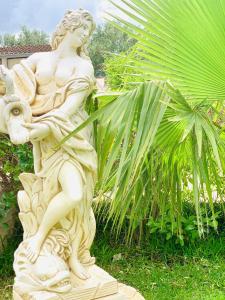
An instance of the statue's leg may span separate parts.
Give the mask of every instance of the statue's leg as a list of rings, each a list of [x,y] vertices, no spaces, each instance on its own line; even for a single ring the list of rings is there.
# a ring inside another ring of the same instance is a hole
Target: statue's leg
[[[87,279],[89,278],[89,274],[88,273],[80,262],[79,258],[78,257],[79,248],[83,233],[82,230],[81,226],[76,232],[76,236],[72,243],[72,253],[69,259],[69,265],[73,273],[77,276],[82,279]]]
[[[27,247],[27,251],[28,257],[31,262],[35,262],[39,254],[42,245],[48,233],[56,223],[57,223],[63,218],[68,215],[71,210],[75,209],[78,204],[83,200],[83,181],[80,173],[75,166],[68,162],[65,162],[61,169],[59,173],[58,179],[62,189],[62,191],[55,196],[50,202],[45,213],[42,221],[37,232],[34,236],[29,239]]]

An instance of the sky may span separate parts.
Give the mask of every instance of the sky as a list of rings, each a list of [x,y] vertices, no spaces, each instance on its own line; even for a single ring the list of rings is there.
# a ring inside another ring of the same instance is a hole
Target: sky
[[[51,33],[59,22],[63,16],[66,9],[70,9],[83,8],[89,10],[92,14],[97,24],[103,22],[104,11],[112,9],[108,1],[106,0],[0,0],[0,34],[7,33],[16,33],[20,31],[21,26],[25,25],[31,29],[35,29],[42,30],[47,33]],[[118,4],[119,0],[117,0]]]

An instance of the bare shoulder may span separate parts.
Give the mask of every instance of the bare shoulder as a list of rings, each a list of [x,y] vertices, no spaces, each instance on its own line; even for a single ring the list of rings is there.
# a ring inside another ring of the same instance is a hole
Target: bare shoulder
[[[28,57],[26,61],[33,63],[38,63],[39,61],[45,59],[43,58],[48,59],[52,57],[52,52],[50,51],[48,52],[39,52],[35,53]]]
[[[52,54],[51,50],[50,52],[38,52],[33,54],[26,59],[25,58],[26,64],[28,64],[33,71],[35,71],[37,65],[40,61],[47,60],[51,59],[52,55]]]

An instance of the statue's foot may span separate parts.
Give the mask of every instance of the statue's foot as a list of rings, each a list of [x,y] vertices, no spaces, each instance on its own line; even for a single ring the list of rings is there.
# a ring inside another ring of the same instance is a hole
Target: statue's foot
[[[29,262],[34,263],[37,259],[39,255],[42,243],[41,241],[41,237],[37,234],[36,234],[28,240],[27,245],[26,251],[27,253],[27,258],[31,261]]]
[[[91,257],[86,257],[81,259],[81,263],[86,266],[90,266],[94,265],[96,261],[95,257],[93,257],[89,256]]]
[[[83,263],[81,264],[87,266],[91,266],[95,264],[96,260],[95,257],[92,257],[89,250],[86,249],[82,254],[82,255],[79,260],[81,261],[79,262]]]
[[[76,257],[71,257],[69,261],[69,263],[72,273],[78,277],[79,278],[83,280],[85,280],[89,278],[90,278],[90,276],[83,266],[82,265],[78,260]]]

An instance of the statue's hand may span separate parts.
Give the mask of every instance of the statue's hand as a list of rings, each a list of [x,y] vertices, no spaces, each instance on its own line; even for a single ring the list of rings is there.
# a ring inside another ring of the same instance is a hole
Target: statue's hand
[[[2,97],[5,102],[8,103],[15,102],[19,102],[20,100],[20,99],[17,95],[13,94],[9,95],[5,95]]]
[[[48,125],[41,123],[25,123],[23,126],[29,130],[29,139],[32,141],[39,141],[43,139],[49,135],[50,133],[50,127],[49,129]]]
[[[6,91],[6,95],[9,95],[14,94],[14,87],[12,77],[9,69],[8,69],[2,65],[0,65],[0,81],[4,83],[5,85]]]

